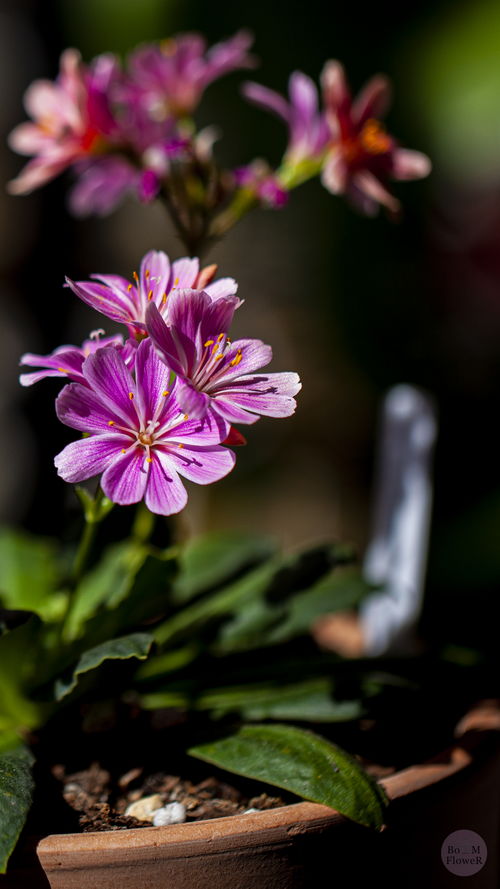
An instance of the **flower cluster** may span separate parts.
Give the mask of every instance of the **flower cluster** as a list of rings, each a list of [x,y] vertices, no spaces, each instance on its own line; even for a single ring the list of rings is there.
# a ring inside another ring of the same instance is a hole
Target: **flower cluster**
[[[54,460],[60,477],[69,482],[78,482],[102,474],[101,487],[111,501],[125,505],[143,500],[152,512],[167,515],[182,510],[188,497],[178,475],[206,485],[227,475],[236,459],[227,446],[245,441],[233,424],[254,424],[260,416],[289,417],[297,407],[294,397],[302,386],[296,373],[269,373],[261,371],[272,359],[271,347],[256,339],[229,340],[228,333],[235,312],[241,305],[234,278],[215,279],[216,266],[200,269],[198,258],[183,258],[172,263],[163,251],[149,251],[131,282],[117,275],[96,275],[89,281],[66,281],[75,294],[107,317],[126,325],[127,340],[120,335],[99,339],[103,331],[97,331],[80,347],[63,345],[47,356],[24,354],[20,364],[42,369],[21,376],[22,385],[30,385],[47,376],[61,376],[73,381],[63,389],[56,402],[57,415],[63,423],[84,433],[86,437],[67,446]]]
[[[198,35],[186,34],[160,44],[145,45],[132,52],[122,68],[117,58],[110,54],[99,55],[86,67],[75,49],[66,50],[61,57],[60,72],[56,81],[38,80],[31,85],[25,94],[25,107],[32,120],[15,128],[10,136],[10,145],[18,153],[35,156],[8,186],[13,194],[25,194],[42,185],[70,167],[77,173],[78,182],[70,197],[70,205],[75,214],[106,213],[113,209],[128,191],[135,191],[143,201],[151,200],[160,190],[158,167],[166,174],[172,157],[179,156],[191,160],[205,147],[193,135],[193,127],[188,118],[196,108],[206,87],[215,80],[233,69],[253,66],[253,59],[248,53],[252,38],[244,31],[206,51],[205,41]]]
[[[131,191],[144,203],[159,197],[165,201],[180,235],[192,255],[209,237],[219,237],[254,205],[282,208],[291,189],[317,175],[332,194],[345,194],[362,212],[373,216],[382,204],[394,216],[400,204],[387,188],[388,181],[421,178],[430,173],[430,160],[422,153],[401,148],[379,120],[389,105],[389,83],[383,76],[375,76],[353,101],[341,63],[329,60],[321,74],[322,108],[314,81],[298,70],[290,76],[288,100],[274,91],[255,83],[244,84],[243,94],[254,103],[277,114],[288,125],[289,139],[280,167],[274,170],[260,158],[226,172],[219,169],[213,156],[213,144],[219,135],[213,126],[197,132],[193,117],[207,85],[234,69],[252,67],[255,59],[248,53],[253,38],[244,30],[209,49],[200,34],[184,34],[160,43],[142,45],[130,53],[123,66],[112,54],[102,54],[85,66],[76,50],[67,50],[62,54],[60,74],[54,83],[42,79],[33,83],[26,93],[25,106],[33,121],[19,125],[9,136],[12,149],[34,157],[10,184],[11,193],[26,194],[71,167],[78,179],[70,195],[70,207],[76,215],[107,214]]]
[[[323,109],[319,108],[318,91],[313,81],[300,71],[291,75],[289,85],[289,101],[279,94],[256,83],[246,83],[243,88],[245,96],[254,103],[276,114],[286,122],[289,132],[289,140],[277,178],[283,187],[292,187],[318,173],[325,187],[334,194],[344,194],[366,215],[375,215],[380,205],[384,205],[393,215],[399,211],[399,201],[387,190],[387,180],[405,180],[423,178],[429,174],[431,167],[428,157],[420,152],[401,148],[379,120],[389,106],[390,86],[386,78],[379,75],[369,81],[356,99],[352,99],[343,67],[338,61],[330,60],[324,67],[321,77]]]

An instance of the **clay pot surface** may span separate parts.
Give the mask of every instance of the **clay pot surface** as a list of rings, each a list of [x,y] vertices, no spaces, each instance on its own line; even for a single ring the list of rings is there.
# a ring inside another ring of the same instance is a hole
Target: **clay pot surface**
[[[39,842],[36,851],[46,879],[41,872],[29,882],[19,874],[19,881],[5,883],[5,889],[37,889],[45,886],[54,889],[306,889],[329,885],[355,887],[379,875],[385,886],[446,889],[457,886],[457,876],[446,870],[441,859],[441,847],[448,834],[461,828],[477,832],[488,847],[487,863],[478,873],[468,877],[467,889],[496,889],[500,884],[499,845],[500,803],[500,708],[486,705],[468,714],[460,727],[466,732],[456,743],[433,760],[399,771],[381,782],[391,800],[386,829],[378,833],[359,826],[325,806],[304,802],[260,812],[163,827],[48,836]]]

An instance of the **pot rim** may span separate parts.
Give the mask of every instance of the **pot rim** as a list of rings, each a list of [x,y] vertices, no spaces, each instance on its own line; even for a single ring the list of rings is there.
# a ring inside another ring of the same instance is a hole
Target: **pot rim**
[[[139,849],[171,846],[173,851],[192,843],[209,844],[213,850],[229,837],[244,837],[245,845],[261,845],[263,833],[269,832],[269,841],[279,831],[289,836],[324,827],[335,822],[346,822],[347,818],[329,807],[314,802],[300,802],[272,809],[160,827],[139,828],[83,833],[53,834],[41,839],[37,846],[37,852],[42,861],[68,853],[72,855],[100,850]],[[500,701],[484,701],[475,706],[460,722],[455,731],[456,741],[442,752],[423,763],[407,767],[379,781],[391,802],[432,785],[462,771],[481,755],[493,737],[500,739]]]

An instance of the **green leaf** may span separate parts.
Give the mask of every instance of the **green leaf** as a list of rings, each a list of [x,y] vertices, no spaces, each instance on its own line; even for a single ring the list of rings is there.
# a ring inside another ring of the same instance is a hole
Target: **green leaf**
[[[13,733],[17,735],[24,730],[34,727],[39,724],[41,717],[41,708],[30,700],[30,688],[34,681],[43,652],[41,641],[42,624],[38,617],[32,616],[24,624],[6,632],[0,638],[0,733]]]
[[[259,623],[258,632],[266,622],[273,626],[282,618],[286,602],[292,595],[318,580],[336,563],[349,557],[346,551],[334,545],[316,546],[294,555],[278,556],[270,559],[223,588],[209,593],[178,611],[155,629],[155,639],[161,646],[187,634],[192,638],[194,633],[212,623],[220,622],[223,618],[246,622],[246,614],[250,612],[252,621],[257,610]]]
[[[32,795],[34,785],[31,770],[34,760],[30,751],[25,746],[21,746],[0,754],[0,873],[6,873],[8,860],[16,844],[27,817],[31,805]]]
[[[329,806],[349,818],[365,826],[379,829],[383,826],[386,798],[382,788],[365,772],[354,758],[337,746],[308,731],[278,723],[278,725],[247,725],[240,728],[233,734],[220,740],[191,748],[188,752],[192,755],[229,771],[283,788],[309,800]]]
[[[55,699],[59,701],[63,699],[75,689],[81,676],[100,667],[105,661],[114,660],[122,660],[133,658],[143,660],[147,657],[154,639],[149,633],[134,633],[129,635],[110,640],[84,652],[79,659],[76,665],[67,679],[60,678],[56,680],[54,690]]]
[[[242,572],[254,567],[275,554],[276,547],[273,541],[263,536],[238,532],[213,532],[193,539],[182,548],[179,555],[179,574],[174,585],[174,601],[185,602],[203,592],[228,583]]]
[[[196,694],[190,685],[185,685],[185,690],[179,685],[142,695],[140,699],[141,705],[146,709],[155,709],[174,706],[184,709],[209,710],[215,719],[231,714],[237,713],[247,720],[252,721],[266,719],[286,719],[310,722],[338,722],[358,718],[365,712],[360,700],[335,700],[333,680],[322,677],[296,683],[282,684],[275,681],[231,686],[206,690]]]
[[[57,619],[64,607],[66,597],[57,591],[59,584],[59,568],[57,560],[57,548],[55,542],[49,539],[32,537],[3,527],[0,531],[0,604],[7,608],[34,611],[46,620]]]

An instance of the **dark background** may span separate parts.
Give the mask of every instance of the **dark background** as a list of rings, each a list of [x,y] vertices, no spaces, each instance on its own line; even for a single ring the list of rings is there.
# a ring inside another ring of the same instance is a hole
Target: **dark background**
[[[311,2],[169,2],[165,0],[66,0],[38,3],[3,0],[0,10],[1,129],[4,135],[24,118],[21,95],[33,78],[56,76],[60,51],[68,45],[79,47],[85,60],[102,51],[126,52],[141,41],[164,38],[180,31],[200,30],[212,44],[245,26],[253,31],[260,66],[250,77],[284,93],[290,71],[300,69],[317,79],[326,58],[342,59],[355,91],[378,70],[387,73],[394,83],[394,104],[388,116],[389,128],[404,145],[427,152],[435,165],[429,180],[394,186],[405,207],[402,224],[362,218],[314,181],[296,190],[284,212],[257,211],[245,219],[208,258],[219,263],[220,274],[236,276],[246,302],[236,322],[236,334],[259,337],[274,345],[274,370],[299,370],[304,384],[296,417],[282,422],[264,419],[248,431],[249,446],[241,450],[234,474],[209,490],[191,487],[189,507],[179,520],[181,534],[209,527],[255,528],[274,534],[288,547],[334,537],[355,542],[362,554],[369,536],[377,414],[383,393],[394,383],[411,382],[431,392],[439,408],[440,430],[435,460],[435,497],[424,627],[428,637],[491,650],[497,645],[495,610],[500,578],[500,436],[497,418],[500,385],[500,11],[494,2],[419,2],[390,7]],[[28,391],[17,387],[18,357],[23,351],[48,352],[63,342],[77,343],[102,322],[61,287],[64,275],[86,278],[92,272],[120,272],[128,277],[148,248],[165,249],[173,258],[184,254],[160,207],[144,207],[130,200],[107,219],[73,220],[65,209],[68,179],[62,177],[29,197],[16,198],[0,193],[0,286],[1,354],[0,519],[34,531],[62,535],[67,525],[63,507],[75,508],[72,492],[55,475],[52,458],[72,437],[54,418],[53,398],[60,386],[50,380]],[[246,72],[237,72],[209,87],[197,117],[200,125],[215,122],[224,133],[216,152],[222,163],[235,167],[260,155],[277,164],[286,143],[281,122],[246,104],[238,93]],[[0,167],[2,182],[16,175],[23,161],[9,151],[2,139]]]

